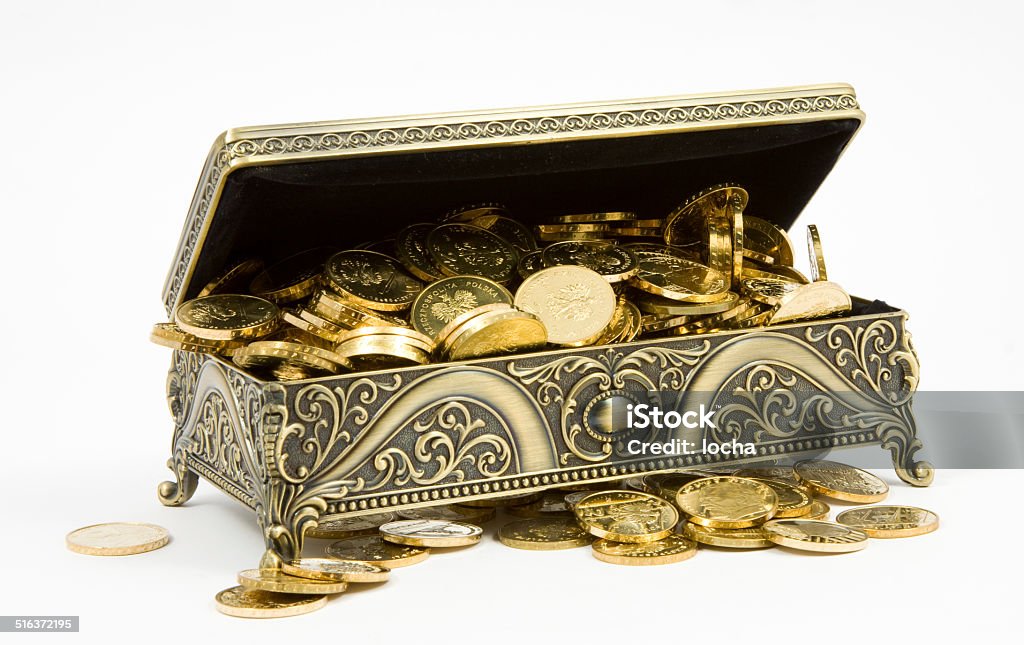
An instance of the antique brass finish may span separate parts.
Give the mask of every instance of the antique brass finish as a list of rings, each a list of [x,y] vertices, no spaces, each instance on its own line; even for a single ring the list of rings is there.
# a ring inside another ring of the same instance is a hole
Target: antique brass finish
[[[921,447],[911,406],[919,369],[902,311],[888,308],[877,314],[858,309],[843,318],[781,324],[765,329],[720,332],[701,328],[702,334],[398,368],[286,382],[263,380],[241,371],[227,358],[175,349],[166,385],[174,426],[169,466],[174,477],[157,488],[162,503],[180,506],[193,495],[200,475],[255,511],[267,547],[260,568],[275,569],[299,556],[307,529],[331,520],[611,481],[645,474],[818,453],[826,449],[878,444],[890,451],[899,477],[915,486],[931,483],[932,465],[915,458]],[[552,142],[736,130],[744,127],[863,118],[851,88],[840,85],[604,104],[233,130],[218,139],[205,167],[163,295],[168,313],[188,297],[200,254],[214,241],[206,239],[230,174],[241,168],[405,152],[422,152]],[[658,392],[674,392],[689,410],[702,404],[713,411],[717,429],[685,437],[691,440],[754,442],[758,456],[688,455],[632,455],[619,449],[631,439],[664,441],[669,437],[608,422],[607,402],[653,402]],[[778,411],[784,403],[810,423],[792,428]],[[472,212],[467,220],[499,213]]]

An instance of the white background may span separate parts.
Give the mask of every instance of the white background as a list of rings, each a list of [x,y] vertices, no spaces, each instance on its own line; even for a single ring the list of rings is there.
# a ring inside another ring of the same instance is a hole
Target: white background
[[[944,517],[939,533],[912,540],[875,542],[861,555],[803,558],[784,552],[704,553],[684,565],[635,570],[598,563],[585,551],[531,554],[488,544],[399,571],[388,585],[340,597],[315,615],[273,622],[248,622],[218,615],[211,597],[259,558],[262,543],[251,514],[204,482],[188,508],[164,509],[155,498],[172,431],[163,396],[169,353],[145,341],[150,325],[164,318],[159,294],[207,148],[217,133],[230,126],[621,98],[844,81],[853,83],[870,118],[796,225],[819,224],[832,277],[858,295],[882,298],[909,311],[925,389],[1022,389],[1019,286],[1012,279],[1020,270],[1021,38],[1017,3],[602,3],[449,3],[437,1],[378,9],[342,3],[5,3],[0,10],[0,75],[3,154],[0,158],[4,364],[3,465],[0,469],[0,550],[6,561],[0,592],[0,614],[81,614],[82,633],[63,639],[175,641],[186,639],[336,638],[364,642],[453,638],[500,642],[560,633],[591,642],[663,639],[772,640],[795,628],[842,642],[1005,631],[1016,614],[1021,562],[1018,546],[1005,542],[1024,528],[1016,510],[1022,473],[941,472],[927,491],[895,484],[892,500],[926,506]],[[77,526],[116,519],[154,521],[170,528],[175,541],[160,552],[120,559],[87,558],[64,550],[63,535]]]

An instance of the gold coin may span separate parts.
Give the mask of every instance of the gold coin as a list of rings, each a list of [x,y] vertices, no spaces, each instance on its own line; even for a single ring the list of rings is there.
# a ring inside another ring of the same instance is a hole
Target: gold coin
[[[407,327],[386,325],[376,326],[365,325],[355,329],[346,331],[339,344],[347,343],[361,339],[382,340],[382,341],[393,340],[395,336],[408,344],[418,348],[425,352],[430,353],[434,348],[434,342],[432,338],[416,330]]]
[[[736,306],[726,311],[700,318],[694,321],[678,327],[672,328],[670,333],[677,335],[683,335],[692,333],[697,330],[713,328],[740,316],[747,315],[751,309],[759,307],[759,304],[749,299],[741,299]]]
[[[470,500],[459,503],[462,506],[473,508],[492,508],[527,504],[541,499],[544,492],[528,492],[505,495],[484,499]]]
[[[515,276],[519,260],[519,252],[514,246],[498,235],[480,227],[458,223],[452,223],[439,226],[428,234],[427,249],[436,264],[446,276],[475,275],[484,277],[499,283],[507,283]]]
[[[422,519],[452,521],[478,525],[487,522],[495,517],[495,508],[473,507],[468,507],[457,504],[445,505],[408,509],[398,511],[398,515],[403,519]]]
[[[729,276],[702,264],[694,262],[672,255],[660,253],[640,252],[638,256],[640,261],[639,271],[630,280],[631,285],[642,291],[675,300],[698,303],[717,302],[728,297],[729,289]]]
[[[547,341],[547,332],[542,322],[531,313],[514,309],[503,311],[495,311],[483,314],[474,318],[461,327],[448,341],[448,358],[453,361],[457,361],[496,355],[505,355],[543,348]]]
[[[369,534],[376,534],[381,525],[397,519],[397,514],[390,512],[382,512],[373,514],[317,521],[317,526],[306,530],[306,536],[323,539],[337,539]]]
[[[590,545],[594,538],[580,527],[574,518],[554,517],[550,518],[523,519],[501,526],[498,536],[501,543],[514,548],[529,550],[561,550]]]
[[[606,233],[616,228],[615,224],[609,223],[589,222],[591,223],[570,223],[548,224],[541,224],[536,227],[538,234],[542,235],[547,234],[570,233]]]
[[[741,290],[750,297],[759,302],[772,306],[778,306],[786,296],[793,293],[803,285],[781,278],[743,278],[740,282]]]
[[[620,297],[611,321],[595,342],[596,345],[602,345],[617,342],[626,334],[631,323],[630,319],[626,313],[626,309],[627,303]]]
[[[231,340],[260,337],[272,331],[278,324],[280,317],[280,311],[274,303],[254,296],[230,294],[206,296],[187,301],[179,306],[175,312],[175,321],[181,331],[206,340]]]
[[[599,560],[614,564],[640,566],[669,564],[690,559],[697,554],[697,544],[692,540],[679,535],[670,535],[657,541],[639,544],[621,543],[605,539],[594,542],[592,550],[593,555]]]
[[[815,493],[841,500],[858,503],[875,503],[884,500],[890,488],[884,481],[871,473],[848,465],[826,460],[806,460],[797,463],[794,467],[796,473],[807,487]]]
[[[348,586],[347,582],[317,580],[289,575],[277,570],[255,569],[248,569],[238,573],[237,580],[245,588],[283,594],[336,594],[344,592]]]
[[[351,329],[366,325],[373,326],[406,326],[405,320],[366,308],[329,291],[321,290],[312,296],[307,306],[316,314],[334,323],[339,326]]]
[[[732,259],[731,264],[731,284],[737,283],[742,277],[742,269],[744,262],[745,236],[744,218],[742,208],[737,208],[735,204],[730,204],[727,209],[727,216],[731,221],[732,226],[731,229],[732,236],[731,241]]]
[[[83,527],[70,532],[66,537],[66,546],[72,551],[83,554],[101,556],[119,556],[143,553],[158,549],[166,545],[170,538],[168,531],[162,527],[152,524],[140,523],[114,522]]]
[[[798,285],[796,289],[782,297],[770,320],[773,324],[826,317],[851,311],[852,305],[852,300],[846,291],[834,282],[820,281],[809,284]]]
[[[371,583],[387,581],[390,572],[388,568],[365,562],[345,561],[327,558],[301,558],[296,560],[282,562],[281,569],[284,573],[294,576],[318,580],[336,581],[354,583]]]
[[[507,513],[517,517],[530,518],[551,517],[561,515],[572,515],[571,507],[566,503],[565,494],[559,491],[545,491],[541,498],[521,505],[511,505],[504,507]]]
[[[794,251],[790,240],[785,230],[764,219],[746,214],[744,214],[744,255],[749,251],[763,255],[773,260],[772,264],[788,267],[792,267],[794,263]]]
[[[637,219],[629,221],[623,221],[614,223],[616,228],[663,228],[666,220],[662,218],[649,218],[647,219]]]
[[[822,520],[826,519],[831,510],[830,506],[825,502],[818,500],[814,500],[811,505],[810,511],[800,519],[817,520]]]
[[[639,259],[633,251],[610,242],[585,241],[581,242],[561,242],[550,245],[542,251],[542,259],[545,266],[577,265],[591,269],[601,275],[610,283],[618,283],[630,279],[639,269]]]
[[[582,526],[593,535],[616,542],[635,543],[653,542],[669,536],[679,520],[678,512],[670,503],[656,496],[636,491],[615,490],[592,493],[574,505],[573,510]]]
[[[446,212],[441,218],[441,222],[468,222],[474,219],[488,215],[508,215],[507,210],[504,205],[492,202],[475,204],[460,207]]]
[[[422,365],[430,363],[430,355],[419,346],[413,344],[409,339],[395,335],[377,335],[360,338],[356,338],[340,344],[336,348],[336,353],[348,360],[356,371],[368,371]]]
[[[540,241],[545,242],[585,241],[605,240],[609,234],[605,232],[566,232],[544,233],[538,232],[537,237]]]
[[[349,250],[335,254],[328,259],[325,268],[325,277],[331,288],[345,298],[370,309],[390,312],[403,311],[409,308],[422,288],[422,283],[406,273],[398,261],[384,254],[362,250]]]
[[[230,356],[246,345],[244,340],[233,341],[213,341],[202,339],[186,333],[173,323],[159,323],[153,326],[150,336],[151,343],[183,351]]]
[[[327,350],[285,341],[255,341],[233,354],[232,359],[236,365],[245,369],[273,369],[285,362],[302,369],[313,370],[328,373],[335,373],[342,369],[352,369],[352,365],[343,357]]]
[[[467,323],[479,316],[492,311],[508,311],[513,308],[511,305],[499,302],[477,307],[459,315],[443,327],[438,333],[436,339],[436,349],[439,354],[446,354],[450,348],[450,344]]]
[[[295,312],[289,311],[284,311],[282,315],[283,321],[305,332],[312,334],[329,342],[336,343],[340,337],[347,329],[341,327],[332,322],[323,319],[316,315],[303,310]],[[304,318],[304,313],[314,317],[319,320],[323,321],[327,324],[322,326]]]
[[[569,492],[564,497],[566,505],[573,512],[577,503],[594,492],[591,490],[583,490],[581,491]]]
[[[733,292],[727,292],[720,300],[708,303],[690,303],[645,293],[638,294],[635,301],[639,310],[650,314],[678,317],[688,317],[707,315],[724,312],[739,304],[740,296]]]
[[[830,522],[815,520],[792,519],[770,520],[762,527],[769,539],[777,545],[796,549],[826,553],[842,553],[858,551],[866,547],[868,536],[862,531]]]
[[[660,227],[647,227],[643,228],[635,227],[614,227],[606,234],[616,237],[636,237],[659,238],[663,237],[663,229]]]
[[[752,260],[759,263],[770,266],[775,264],[776,262],[774,257],[749,249],[745,248],[743,250],[744,267],[747,260]],[[743,272],[745,275],[745,270]]]
[[[838,514],[835,521],[839,524],[861,530],[871,538],[893,538],[917,536],[935,531],[939,526],[939,518],[935,513],[921,508],[909,506],[871,506],[867,507],[851,509]]]
[[[563,215],[555,217],[554,221],[561,223],[613,222],[626,222],[637,219],[636,213],[632,212],[618,211],[620,212],[601,212]]]
[[[497,214],[487,214],[470,220],[471,225],[486,229],[502,238],[514,246],[522,253],[527,253],[537,250],[537,244],[532,233],[528,227],[517,220]]]
[[[242,293],[246,291],[254,276],[261,272],[264,267],[263,261],[258,259],[248,259],[232,267],[211,281],[199,291],[196,297],[225,293]]]
[[[776,494],[778,501],[777,509],[772,517],[777,518],[788,518],[804,516],[811,511],[812,498],[801,486],[795,483],[777,479],[757,478],[750,478],[753,480],[769,486]]]
[[[631,342],[642,332],[642,316],[640,310],[631,302],[627,301],[620,306],[625,319],[626,317],[627,326],[618,342]]]
[[[682,204],[667,217],[664,234],[666,244],[684,246],[697,242],[704,250],[704,258],[709,267],[731,277],[733,264],[732,229],[735,213],[742,213],[748,201],[747,192],[741,187],[730,184],[721,184],[705,189]]]
[[[241,585],[220,591],[215,598],[217,609],[227,615],[245,618],[277,618],[295,616],[310,613],[323,607],[327,602],[327,595],[284,594],[252,589]]]
[[[729,529],[715,528],[699,525],[688,521],[683,528],[684,534],[699,543],[712,546],[734,549],[754,549],[775,546],[760,526],[736,529]]]
[[[740,469],[731,474],[738,477],[765,479],[775,479],[785,481],[796,484],[800,484],[800,481],[791,465],[781,465],[777,466],[749,466]]]
[[[816,225],[808,225],[807,230],[808,247],[810,259],[811,271],[811,278],[813,282],[824,281],[828,280],[826,267],[819,235]]]
[[[412,565],[424,561],[430,554],[429,549],[411,546],[394,544],[383,540],[379,535],[370,535],[354,536],[335,541],[326,548],[327,554],[340,560],[364,562],[386,567],[390,569]]]
[[[267,268],[253,278],[248,290],[256,295],[279,304],[297,301],[310,295],[317,287],[326,260],[336,249],[323,247],[307,250],[282,260]]]
[[[778,499],[773,489],[765,484],[748,479],[729,476],[719,476],[699,479],[689,483],[680,488],[676,497],[676,504],[691,522],[714,528],[744,528],[761,524],[775,514],[778,503]]]
[[[302,380],[316,377],[320,374],[288,363],[282,363],[270,368],[270,373],[273,378],[282,381],[289,381]]]
[[[427,236],[435,226],[431,224],[413,224],[400,231],[396,236],[394,253],[397,259],[413,276],[425,282],[431,282],[438,279],[443,275],[434,263],[426,247]]]
[[[512,295],[504,287],[493,281],[477,276],[455,276],[436,281],[426,286],[417,297],[412,306],[410,317],[414,329],[437,341],[441,329],[461,315],[483,305],[498,303],[512,305]]]
[[[716,474],[706,471],[685,471],[687,472],[663,473],[649,474],[642,477],[644,488],[650,493],[674,502],[679,490],[685,485],[698,479],[717,476]]]
[[[531,275],[544,267],[542,255],[543,251],[533,251],[522,256],[517,267],[517,271],[521,279],[525,279]]]
[[[538,317],[547,331],[548,341],[554,344],[568,346],[581,346],[595,342],[611,321],[615,312],[617,300],[611,285],[599,274],[582,266],[567,265],[546,268],[526,278],[516,292],[514,301],[516,307]]]
[[[381,536],[384,540],[398,544],[425,547],[451,547],[472,545],[480,541],[483,531],[479,526],[451,521],[420,519],[409,519],[392,522],[380,527]]]

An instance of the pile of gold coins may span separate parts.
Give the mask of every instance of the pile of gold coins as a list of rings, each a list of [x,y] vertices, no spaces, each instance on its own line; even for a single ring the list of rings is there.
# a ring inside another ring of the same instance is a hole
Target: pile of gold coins
[[[479,526],[493,519],[499,509],[512,518],[497,531],[497,539],[509,547],[528,550],[558,550],[589,546],[596,559],[618,565],[663,565],[693,558],[701,547],[718,547],[728,550],[785,547],[793,552],[848,553],[866,548],[869,538],[891,538],[921,535],[938,529],[938,517],[930,511],[910,506],[860,506],[839,513],[833,523],[826,519],[831,509],[818,495],[848,503],[868,504],[882,501],[889,491],[886,483],[869,472],[832,461],[802,461],[793,466],[748,467],[730,473],[689,471],[653,474],[609,484],[595,484],[464,503],[382,513],[322,522],[306,535],[335,541],[326,547],[325,557],[310,557],[282,563],[280,569],[251,569],[238,573],[239,586],[222,591],[216,597],[218,609],[227,614],[246,617],[288,616],[315,610],[325,604],[328,596],[344,592],[349,584],[387,581],[389,570],[422,562],[429,557],[431,548],[467,546],[479,543],[485,530]]]
[[[245,260],[211,282],[174,312],[174,322],[155,325],[151,340],[172,348],[230,357],[238,366],[258,374],[284,380],[509,354],[555,347],[581,347],[631,341],[640,337],[681,336],[750,328],[843,314],[851,309],[851,298],[840,286],[828,280],[819,237],[814,225],[808,231],[811,280],[794,268],[794,249],[786,232],[769,221],[744,213],[749,195],[742,187],[722,184],[705,189],[662,218],[642,219],[630,211],[562,215],[532,229],[498,204],[468,206],[445,214],[435,223],[412,224],[394,238],[339,252],[332,248],[311,249],[268,267],[258,260]]]

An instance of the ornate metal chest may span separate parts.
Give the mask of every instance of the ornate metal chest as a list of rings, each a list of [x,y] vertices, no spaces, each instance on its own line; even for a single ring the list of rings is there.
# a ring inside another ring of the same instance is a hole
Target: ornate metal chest
[[[760,460],[875,442],[890,451],[899,477],[916,486],[931,483],[932,466],[914,459],[919,447],[911,405],[919,371],[902,310],[856,297],[852,314],[843,318],[775,326],[757,331],[719,333],[284,382],[260,381],[217,357],[175,350],[167,383],[174,428],[170,465],[176,480],[159,485],[160,501],[175,506],[190,498],[201,475],[254,510],[266,540],[266,565],[299,553],[305,530],[326,518],[494,496],[671,469]],[[498,200],[539,218],[554,213],[630,209],[661,214],[703,185],[732,180],[751,190],[751,211],[788,229],[864,120],[851,87],[832,85],[740,93],[360,121],[330,122],[230,130],[216,140],[205,165],[163,293],[168,312],[235,260],[256,255],[284,257],[309,245],[308,231],[356,243],[385,236],[460,203]],[[714,411],[715,429],[687,435],[693,440],[753,442],[758,455],[634,455],[624,448],[630,440],[663,441],[682,436],[666,430],[630,430],[607,415],[610,403],[643,402],[658,393],[670,393],[689,410],[702,404]]]

